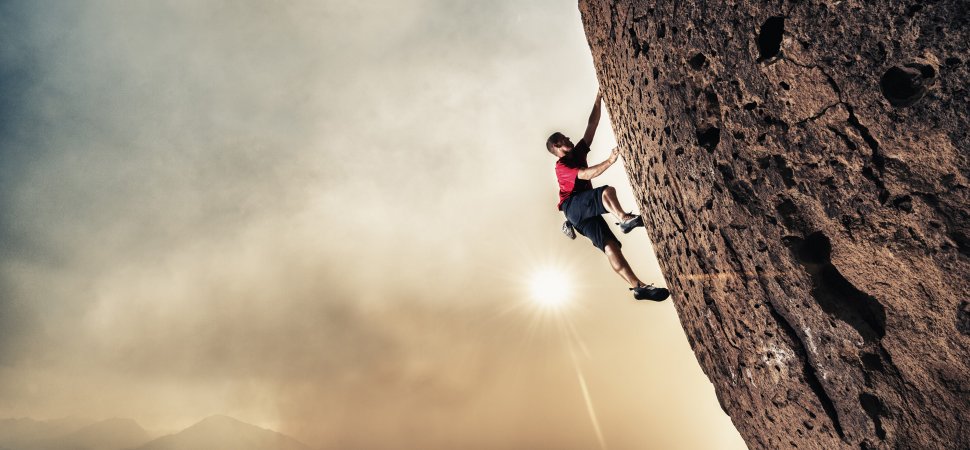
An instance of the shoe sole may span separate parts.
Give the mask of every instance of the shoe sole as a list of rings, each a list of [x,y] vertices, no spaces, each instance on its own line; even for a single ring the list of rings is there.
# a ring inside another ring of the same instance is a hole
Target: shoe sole
[[[663,289],[663,293],[662,297],[658,298],[652,298],[648,297],[644,298],[637,298],[635,297],[636,300],[648,300],[658,302],[660,302],[665,300],[670,297],[669,290],[665,289]]]
[[[633,220],[639,220],[639,223],[633,225],[628,227],[624,227],[622,223],[618,223],[616,224],[620,226],[622,233],[627,234],[637,227],[641,227],[645,226],[643,222],[642,216],[638,216],[637,219],[630,219]]]

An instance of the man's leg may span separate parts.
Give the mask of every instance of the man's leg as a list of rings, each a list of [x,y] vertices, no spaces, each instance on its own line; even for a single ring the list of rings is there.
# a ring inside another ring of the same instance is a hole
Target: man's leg
[[[615,188],[611,186],[606,186],[602,192],[602,200],[603,206],[621,222],[634,217],[633,215],[625,212],[618,201]],[[622,255],[619,256],[622,260]]]
[[[623,255],[617,240],[610,240],[605,245],[603,250],[607,257],[613,269],[633,287],[644,285],[635,274]]]

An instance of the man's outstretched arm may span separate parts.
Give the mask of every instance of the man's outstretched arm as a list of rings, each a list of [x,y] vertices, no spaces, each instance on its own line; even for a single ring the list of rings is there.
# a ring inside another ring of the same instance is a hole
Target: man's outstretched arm
[[[618,147],[614,147],[609,158],[602,162],[591,167],[580,169],[577,175],[579,179],[589,180],[601,174],[613,164],[618,159]]]
[[[589,118],[588,125],[583,138],[587,145],[591,145],[600,119],[602,94],[598,93],[591,113]]]

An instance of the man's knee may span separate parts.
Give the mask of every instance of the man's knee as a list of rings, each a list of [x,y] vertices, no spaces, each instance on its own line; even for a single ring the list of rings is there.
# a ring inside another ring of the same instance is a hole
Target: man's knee
[[[615,240],[608,240],[604,245],[603,251],[609,256],[617,255],[621,254],[619,243]]]
[[[622,255],[619,244],[616,240],[611,240],[606,243],[603,250],[610,264],[614,271],[621,272],[624,268],[625,264],[625,260]]]
[[[611,197],[615,197],[615,188],[611,186],[607,185],[602,191],[601,198],[602,198],[604,202],[605,200]]]

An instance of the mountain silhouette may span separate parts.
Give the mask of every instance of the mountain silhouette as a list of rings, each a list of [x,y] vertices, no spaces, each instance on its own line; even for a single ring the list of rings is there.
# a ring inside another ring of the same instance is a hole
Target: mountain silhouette
[[[311,450],[311,448],[291,437],[269,430],[252,425],[224,415],[216,415],[207,418],[180,432],[158,438],[134,450],[215,450],[219,449],[246,450]]]
[[[46,450],[124,450],[144,444],[150,440],[149,434],[137,423],[133,419],[112,418],[83,427],[75,431],[61,436],[46,444],[37,447]]]
[[[59,437],[79,430],[95,422],[91,419],[74,417],[43,421],[27,418],[12,418],[0,420],[0,450],[18,450],[39,448],[40,444],[49,442]]]

